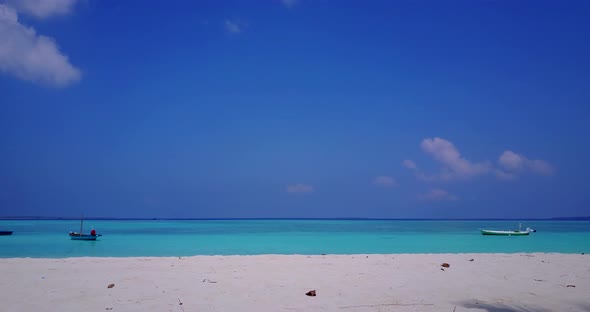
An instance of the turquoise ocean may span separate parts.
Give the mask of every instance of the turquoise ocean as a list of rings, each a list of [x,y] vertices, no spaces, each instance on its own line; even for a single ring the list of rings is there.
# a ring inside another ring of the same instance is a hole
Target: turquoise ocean
[[[479,233],[479,228],[500,229],[517,229],[519,221],[507,220],[306,220],[84,220],[85,233],[93,228],[103,235],[96,241],[73,241],[68,238],[68,231],[79,231],[79,220],[0,220],[0,230],[14,230],[13,236],[0,236],[0,258],[27,257],[57,258],[86,256],[95,257],[223,255],[290,254],[366,254],[389,253],[505,253],[528,252],[590,253],[590,221],[568,221],[522,220],[523,229],[528,226],[538,231],[525,237],[484,236]]]

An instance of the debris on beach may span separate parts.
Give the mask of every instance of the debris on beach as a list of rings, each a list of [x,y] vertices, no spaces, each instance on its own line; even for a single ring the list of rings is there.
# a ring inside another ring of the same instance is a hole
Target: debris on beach
[[[468,261],[472,262],[474,261],[474,260],[473,258]]]
[[[445,268],[449,268],[450,266],[450,264],[446,263],[442,263],[441,266]]]
[[[569,283],[566,287],[566,288],[570,287],[574,287],[574,288],[577,286],[570,284]]]
[[[309,291],[304,295],[309,296],[316,296],[316,292],[315,290],[311,290]]]
[[[113,283],[112,283],[108,285],[107,288],[112,288],[116,285]]]

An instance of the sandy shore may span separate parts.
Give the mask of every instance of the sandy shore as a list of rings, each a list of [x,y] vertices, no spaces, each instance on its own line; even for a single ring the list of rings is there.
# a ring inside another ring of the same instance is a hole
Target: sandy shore
[[[590,311],[590,257],[586,255],[561,254],[395,254],[391,255],[352,255],[292,256],[272,255],[250,256],[201,256],[176,258],[126,258],[0,259],[0,311],[274,311],[483,311],[500,312],[523,311]],[[315,298],[304,294],[311,289],[318,291]],[[447,262],[451,266],[442,270],[441,264]]]

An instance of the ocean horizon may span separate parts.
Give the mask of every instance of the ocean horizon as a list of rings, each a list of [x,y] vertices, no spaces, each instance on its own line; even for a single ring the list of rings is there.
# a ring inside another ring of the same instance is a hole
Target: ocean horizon
[[[175,256],[216,255],[301,254],[379,254],[402,253],[510,253],[527,252],[586,253],[590,248],[590,221],[536,220],[454,220],[316,219],[245,219],[147,220],[143,219],[127,220],[118,220],[89,219],[84,221],[84,231],[88,233],[92,227],[103,236],[96,241],[71,241],[67,235],[69,231],[79,231],[80,220],[70,219],[66,220],[0,220],[0,230],[15,231],[12,236],[0,236],[0,258],[29,257],[40,258],[91,257]],[[479,229],[517,229],[520,223],[538,231],[526,237],[493,237],[480,235]]]
[[[530,217],[514,218],[515,217],[507,218],[384,218],[362,217],[273,217],[247,217],[243,218],[225,217],[208,217],[204,218],[190,217],[84,217],[84,220],[170,220],[355,220],[378,221],[392,221],[396,220],[403,221],[482,221],[490,220],[507,221],[517,221],[524,220],[529,221],[533,220],[536,221],[540,220],[551,221],[590,221],[590,216],[570,216],[566,217],[556,217],[534,218]],[[0,221],[5,220],[80,220],[80,216],[63,216],[59,217],[55,216],[0,216]]]

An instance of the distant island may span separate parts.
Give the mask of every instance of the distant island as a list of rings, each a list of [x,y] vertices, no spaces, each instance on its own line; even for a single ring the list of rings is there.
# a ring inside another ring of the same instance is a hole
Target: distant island
[[[555,217],[550,219],[553,220],[582,220],[582,221],[586,220],[590,220],[590,216],[580,216],[578,217]]]

